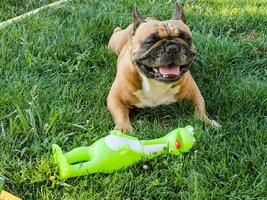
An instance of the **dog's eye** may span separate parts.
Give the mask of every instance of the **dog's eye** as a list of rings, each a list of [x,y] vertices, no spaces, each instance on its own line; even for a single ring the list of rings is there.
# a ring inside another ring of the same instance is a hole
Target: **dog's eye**
[[[151,38],[147,39],[143,42],[146,44],[151,45],[156,42],[155,41],[155,40]]]
[[[179,38],[183,39],[184,41],[190,44],[192,43],[192,39],[190,35],[184,32],[182,32],[179,34]]]
[[[153,33],[151,34],[144,40],[144,44],[148,46],[150,46],[157,42],[160,38],[159,37],[157,33]]]
[[[191,42],[192,44],[192,38],[186,37],[182,38],[183,40],[190,44]]]

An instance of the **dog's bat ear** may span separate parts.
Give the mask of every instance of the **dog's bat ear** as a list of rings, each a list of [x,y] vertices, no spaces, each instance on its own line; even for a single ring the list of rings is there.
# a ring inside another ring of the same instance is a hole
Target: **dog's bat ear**
[[[139,9],[135,6],[133,10],[133,34],[134,34],[136,30],[139,26],[141,23],[145,22],[144,18],[143,18],[138,10]]]
[[[171,19],[174,20],[183,20],[181,21],[185,22],[185,18],[183,10],[179,3],[179,1],[177,0],[175,3],[175,9],[173,13],[173,15]]]

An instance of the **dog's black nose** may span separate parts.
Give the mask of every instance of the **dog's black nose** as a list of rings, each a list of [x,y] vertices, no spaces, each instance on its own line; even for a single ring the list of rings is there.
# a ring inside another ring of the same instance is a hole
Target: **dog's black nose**
[[[168,45],[166,48],[166,52],[169,53],[177,53],[179,49],[178,45],[174,44],[170,44],[172,45]]]

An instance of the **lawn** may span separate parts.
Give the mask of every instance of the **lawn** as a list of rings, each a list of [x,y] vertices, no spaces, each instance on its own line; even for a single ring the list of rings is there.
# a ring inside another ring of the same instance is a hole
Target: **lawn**
[[[45,5],[57,1],[55,0],[1,0],[0,9],[0,22],[25,13],[34,9]]]
[[[133,135],[143,139],[160,137],[174,128],[190,124],[195,127],[197,142],[191,152],[180,158],[172,156],[162,156],[150,161],[144,161],[130,168],[108,175],[98,174],[60,181],[51,156],[51,145],[56,142],[66,151],[79,146],[88,145],[107,134],[114,126],[106,106],[106,97],[115,75],[116,57],[105,48],[114,27],[119,26],[124,27],[131,22],[131,10],[134,4],[138,5],[143,15],[156,17],[160,19],[168,19],[174,10],[171,0],[162,1],[142,0],[134,2],[129,0],[72,0],[59,8],[51,9],[0,30],[0,173],[9,179],[4,189],[27,200],[45,199],[49,200],[92,199],[263,199],[267,199],[267,80],[267,0],[226,0],[189,0],[184,3],[188,25],[192,30],[198,55],[192,67],[191,72],[207,102],[207,109],[211,117],[217,120],[223,125],[218,131],[193,119],[192,108],[188,105],[173,105],[150,109],[136,110],[132,116],[132,122],[135,129]],[[0,11],[0,21],[40,6],[53,1],[20,1],[19,9],[9,9],[14,0],[1,2]],[[149,169],[143,169],[146,164]]]

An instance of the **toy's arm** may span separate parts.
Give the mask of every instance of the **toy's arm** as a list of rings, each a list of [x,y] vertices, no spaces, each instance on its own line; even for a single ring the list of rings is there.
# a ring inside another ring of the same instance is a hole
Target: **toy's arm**
[[[159,155],[164,154],[168,152],[168,143],[165,139],[164,137],[161,138],[149,140],[142,140],[141,143],[143,147],[145,155],[149,158],[152,158]]]
[[[164,137],[156,139],[148,140],[143,140],[139,141],[137,138],[129,136],[117,130],[114,130],[109,134],[114,135],[127,140],[128,142],[127,146],[125,143],[121,148],[122,152],[126,152],[128,150],[143,151],[145,155],[151,158],[164,153],[166,153],[169,151],[166,151],[167,147],[167,141]],[[116,143],[115,141],[112,143]],[[114,145],[109,145],[112,146]]]
[[[135,137],[134,137],[127,135],[122,132],[118,130],[112,130],[111,132],[110,130],[110,135],[115,135],[120,137],[129,139],[134,140],[139,140]]]
[[[111,134],[105,137],[104,141],[108,148],[114,151],[119,151],[123,152],[132,151],[139,152],[143,152],[143,149],[141,144],[139,140],[136,138],[129,136],[126,135],[119,131],[118,131],[114,130],[116,131],[111,131]]]

